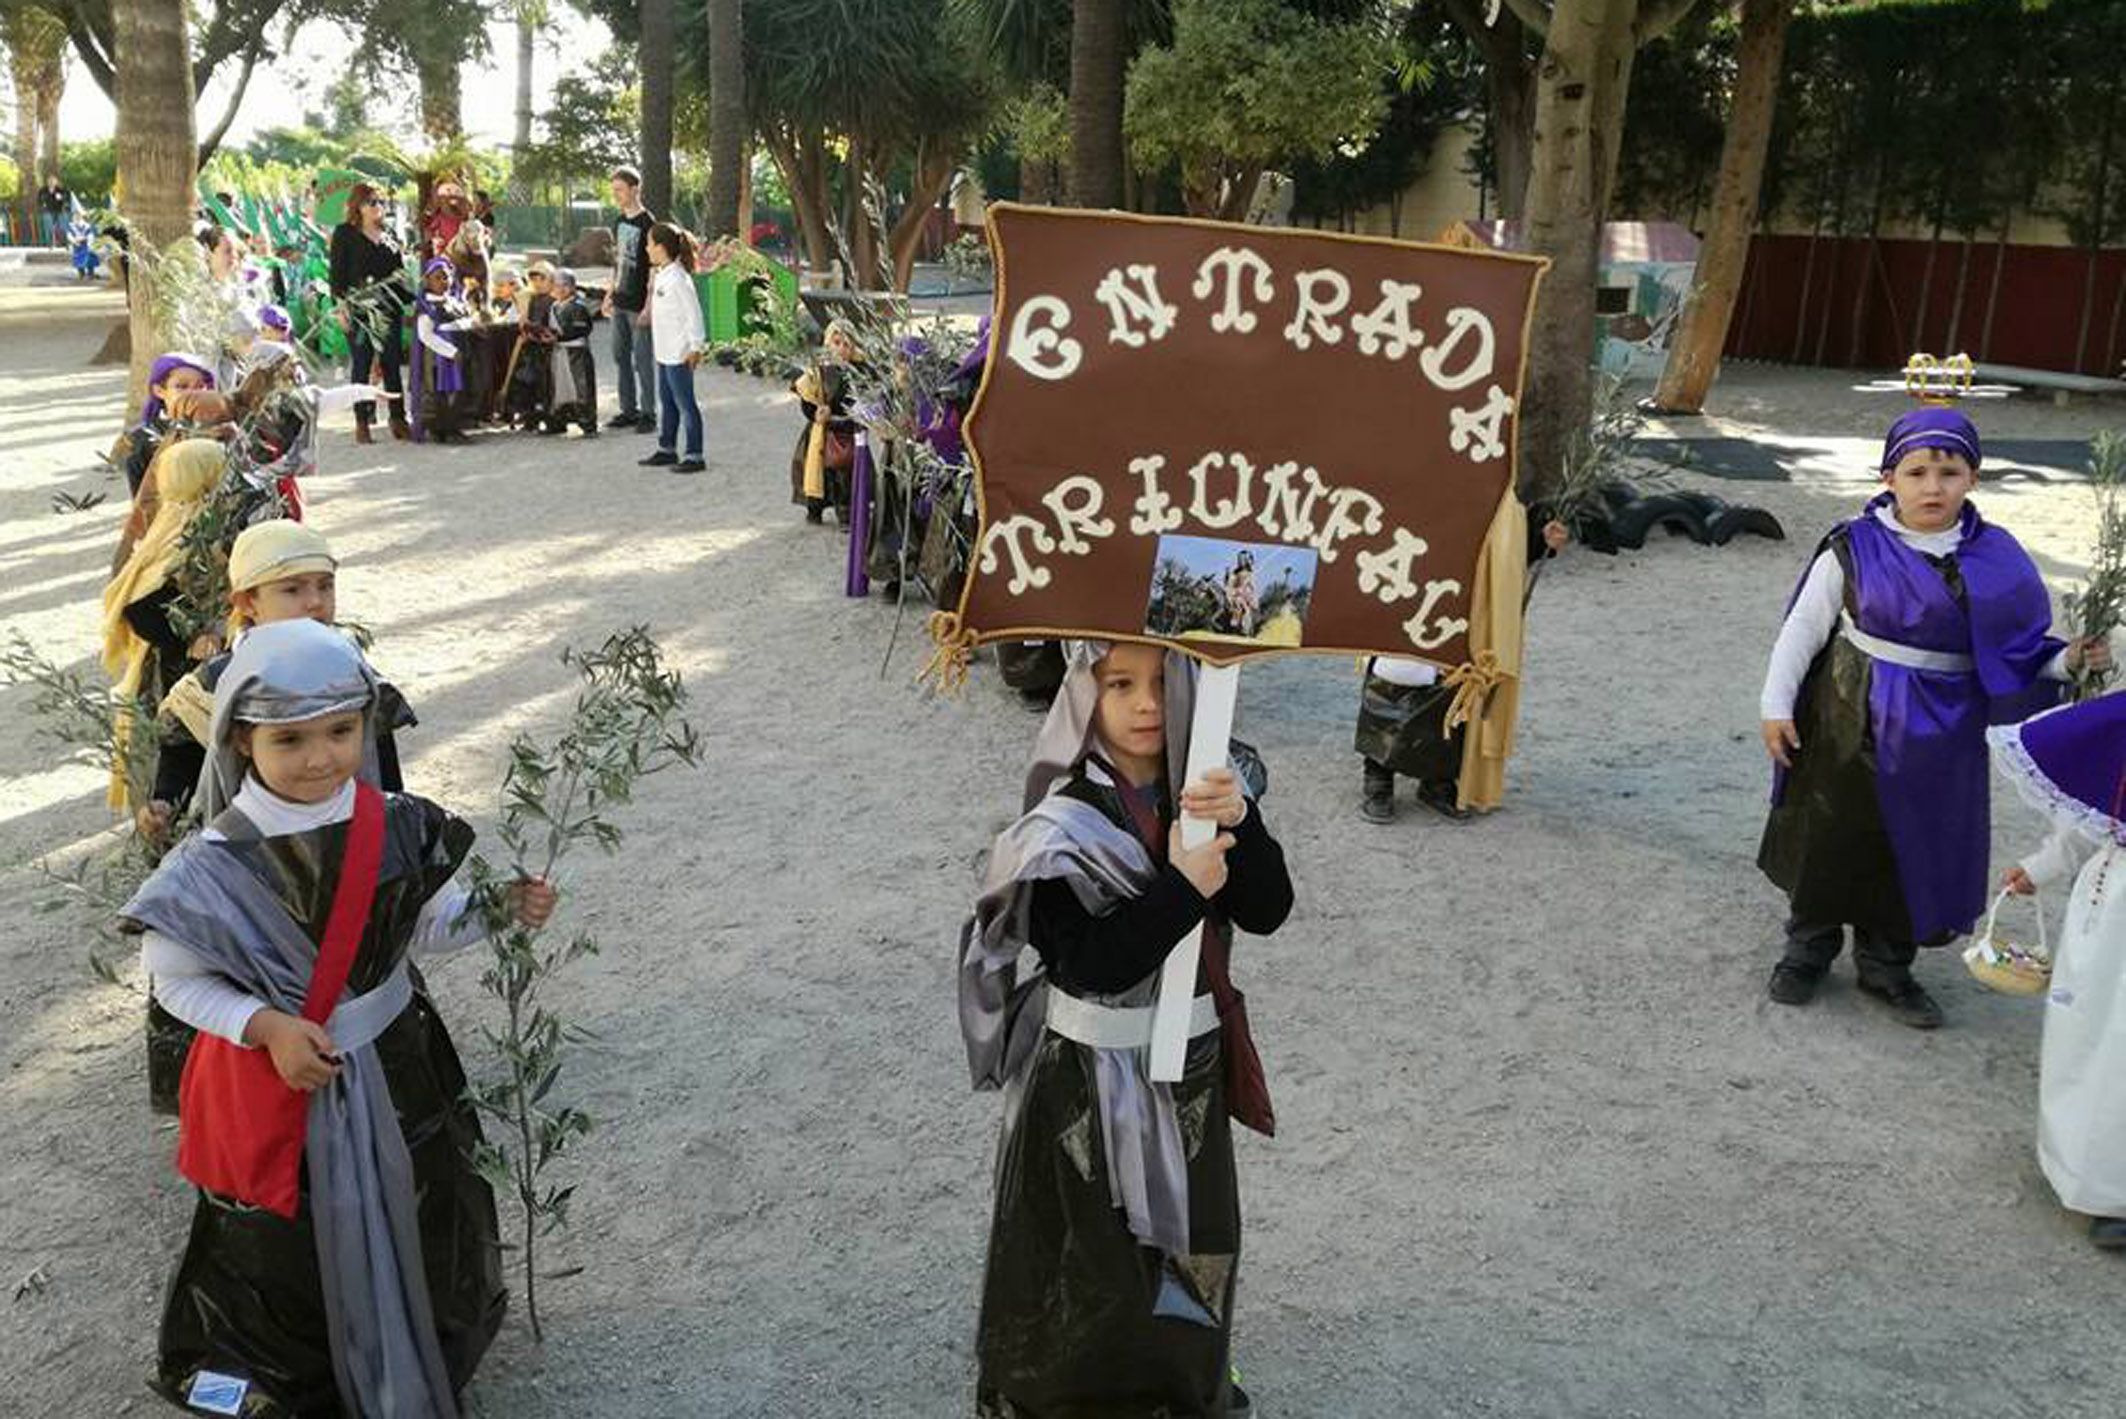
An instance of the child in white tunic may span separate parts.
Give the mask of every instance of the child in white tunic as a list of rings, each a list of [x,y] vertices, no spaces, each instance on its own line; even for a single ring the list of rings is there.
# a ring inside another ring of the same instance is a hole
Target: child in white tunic
[[[1989,730],[1998,768],[2054,825],[2044,846],[2006,874],[2005,887],[2023,895],[2071,881],[2065,920],[2053,966],[2041,1054],[2039,1156],[2043,1170],[2065,1208],[2091,1216],[2090,1241],[2107,1250],[2126,1250],[2126,1039],[2126,801],[2126,695],[2114,695],[2042,714],[2023,724]]]

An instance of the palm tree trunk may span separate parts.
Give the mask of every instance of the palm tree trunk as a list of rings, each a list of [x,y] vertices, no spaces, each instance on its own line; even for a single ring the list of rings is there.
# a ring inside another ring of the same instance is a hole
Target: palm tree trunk
[[[163,254],[190,244],[196,149],[193,94],[185,7],[162,0],[112,0],[118,53],[116,156],[123,192],[123,207],[135,259],[130,262],[129,299],[131,335],[130,408],[144,400],[149,363],[167,346],[159,334],[152,267]],[[196,252],[179,251],[171,259],[197,259]]]
[[[1122,201],[1124,160],[1122,128],[1126,61],[1123,0],[1072,0],[1071,70],[1068,103],[1071,139],[1070,203],[1079,207],[1116,208]]]
[[[15,106],[16,123],[13,150],[13,160],[18,173],[17,213],[26,246],[39,243],[37,193],[42,177],[38,170],[37,115],[34,103],[18,101]],[[10,58],[11,80],[17,96],[30,92],[31,81],[23,52],[11,37]]]
[[[1785,35],[1794,0],[1743,0],[1737,74],[1707,235],[1652,403],[1667,412],[1700,412],[1717,372],[1739,294],[1756,221],[1783,59]]]
[[[640,165],[643,181],[642,201],[660,219],[672,218],[672,165],[674,56],[676,43],[673,0],[642,0],[640,7],[640,41],[638,55],[641,112]]]
[[[458,138],[462,133],[461,79],[457,55],[424,55],[416,62],[421,126],[426,137],[440,144]]]
[[[709,183],[705,226],[708,237],[743,236],[739,212],[747,131],[743,34],[742,0],[708,0],[706,9],[709,47]]]
[[[517,42],[514,127],[511,151],[511,172],[508,188],[509,201],[517,205],[529,204],[532,194],[522,169],[533,138],[533,85],[536,51],[538,9],[533,4],[519,3],[516,15]]]
[[[1607,168],[1611,142],[1602,126],[1605,116],[1622,111],[1611,89],[1627,74],[1637,0],[1558,0],[1538,74],[1532,168],[1526,202],[1526,229],[1530,248],[1554,263],[1541,288],[1540,309],[1531,331],[1527,383],[1519,414],[1520,483],[1534,497],[1555,485],[1590,424],[1593,400],[1594,300],[1601,228],[1607,205]]]

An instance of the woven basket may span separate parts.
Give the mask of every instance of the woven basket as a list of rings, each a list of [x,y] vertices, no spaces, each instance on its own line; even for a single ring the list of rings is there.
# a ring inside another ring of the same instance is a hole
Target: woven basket
[[[1998,913],[2011,894],[2005,891],[1997,896],[1987,917],[1983,934],[1961,954],[1971,975],[1988,988],[2003,994],[2028,997],[2045,994],[2049,986],[2052,965],[2042,904],[2035,904],[2038,940],[2035,946],[2004,937],[1998,929]]]

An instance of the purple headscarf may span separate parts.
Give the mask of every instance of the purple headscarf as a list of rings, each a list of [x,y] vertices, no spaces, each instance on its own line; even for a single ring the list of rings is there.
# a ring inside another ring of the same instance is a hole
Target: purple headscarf
[[[2115,694],[2048,711],[2022,723],[1988,730],[1998,768],[2031,804],[2050,814],[2065,818],[2090,837],[2126,842],[2126,694]]]
[[[422,278],[425,282],[427,277],[439,271],[455,274],[456,268],[450,261],[442,257],[433,257],[424,264],[422,270]]]
[[[1977,430],[1968,417],[1953,408],[1928,406],[1912,410],[1897,420],[1889,430],[1880,467],[1886,473],[1894,469],[1905,456],[1917,449],[1941,450],[1961,455],[1976,473],[1981,464],[1981,444]]]
[[[152,424],[160,418],[164,411],[163,400],[153,392],[153,387],[162,383],[177,369],[190,369],[204,376],[207,389],[215,388],[215,377],[212,364],[199,355],[182,351],[166,353],[152,362],[149,377],[150,392],[142,410],[141,423]]]
[[[280,332],[284,336],[292,332],[292,323],[286,311],[274,304],[264,304],[257,310],[257,321],[262,329]]]

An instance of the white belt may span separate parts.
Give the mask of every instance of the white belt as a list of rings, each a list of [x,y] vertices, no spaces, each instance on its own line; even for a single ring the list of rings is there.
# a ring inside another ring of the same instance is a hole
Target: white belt
[[[1047,993],[1046,1028],[1068,1039],[1098,1049],[1127,1049],[1148,1047],[1151,1041],[1155,1007],[1108,1007],[1071,996],[1052,986]],[[1207,994],[1194,997],[1190,1022],[1189,1038],[1201,1037],[1219,1024],[1215,999]]]
[[[411,1002],[413,993],[407,962],[403,959],[384,982],[361,995],[342,1000],[326,1021],[325,1028],[332,1038],[335,1048],[344,1054],[374,1042]]]
[[[1975,670],[1975,660],[1971,656],[1912,647],[1876,637],[1858,628],[1848,612],[1840,611],[1840,634],[1857,649],[1871,658],[1911,669],[1949,674],[1966,674]]]

